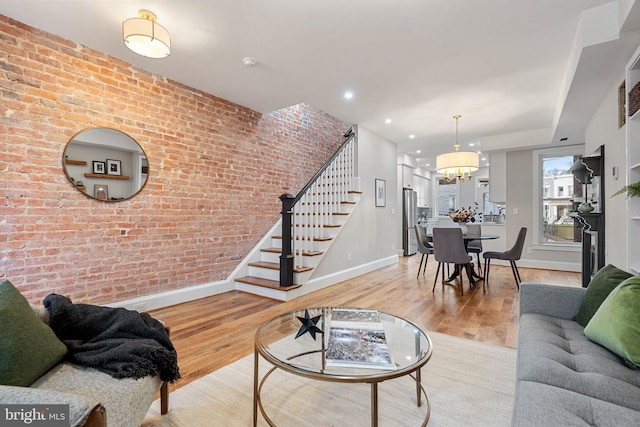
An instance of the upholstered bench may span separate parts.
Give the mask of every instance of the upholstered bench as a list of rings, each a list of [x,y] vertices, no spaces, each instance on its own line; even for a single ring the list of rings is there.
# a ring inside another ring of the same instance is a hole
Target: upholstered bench
[[[105,372],[66,361],[67,349],[48,325],[49,313],[44,307],[32,306],[24,298],[9,282],[0,283],[0,326],[4,332],[0,335],[0,403],[27,405],[58,404],[69,405],[70,426],[97,426],[102,427],[139,426],[156,395],[160,390],[162,415],[168,411],[168,385],[157,375],[147,375],[140,378],[115,378]]]

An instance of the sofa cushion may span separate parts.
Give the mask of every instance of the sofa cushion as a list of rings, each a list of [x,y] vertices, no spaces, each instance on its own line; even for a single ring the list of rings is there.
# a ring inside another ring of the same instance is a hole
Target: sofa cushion
[[[0,384],[18,386],[28,386],[43,374],[59,363],[67,353],[67,348],[56,336],[53,331],[38,318],[23,295],[7,280],[0,284],[0,358]]]
[[[162,383],[161,379],[157,376],[148,376],[138,379],[129,378],[117,379],[95,369],[83,367],[68,362],[64,362],[57,365],[30,386],[42,390],[61,391],[83,396],[88,399],[99,402],[105,407],[109,426],[140,426]]]
[[[536,382],[520,381],[516,384],[515,405],[512,420],[512,426],[517,427],[580,426],[588,427],[597,426],[605,427],[614,426],[636,426],[640,420],[640,413],[636,410],[597,399],[568,390]]]
[[[631,366],[640,367],[640,276],[633,276],[616,287],[606,299],[584,329],[585,336],[623,358]]]
[[[583,301],[577,314],[574,320],[584,327],[589,321],[612,290],[618,286],[622,282],[633,275],[609,264],[598,271],[591,280],[587,288]]]
[[[82,426],[92,410],[99,405],[99,400],[88,398],[84,396],[61,391],[42,390],[30,387],[4,386],[0,386],[0,401],[4,404],[31,405],[39,405],[56,404],[69,405],[69,426],[72,427]],[[42,427],[43,423],[34,422],[30,425],[37,426],[38,424]],[[20,425],[18,422],[11,425]]]
[[[536,314],[527,314],[520,317],[518,344],[518,361],[517,380],[535,382],[567,390],[599,400],[635,410],[640,412],[640,371],[630,369],[624,365],[618,356],[601,346],[591,341],[582,334],[583,329],[577,322]]]

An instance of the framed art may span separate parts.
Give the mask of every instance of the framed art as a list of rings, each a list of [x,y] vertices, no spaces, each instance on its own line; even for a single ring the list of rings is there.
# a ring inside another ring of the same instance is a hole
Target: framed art
[[[107,159],[106,164],[107,170],[107,174],[112,175],[120,175],[122,174],[121,169],[121,161],[119,160]]]
[[[386,207],[386,181],[382,179],[375,179],[375,207]]]
[[[106,166],[105,162],[97,161],[93,161],[93,173],[96,174],[105,174]]]
[[[95,184],[94,187],[94,197],[99,200],[108,200],[108,187],[107,185],[99,184]]]

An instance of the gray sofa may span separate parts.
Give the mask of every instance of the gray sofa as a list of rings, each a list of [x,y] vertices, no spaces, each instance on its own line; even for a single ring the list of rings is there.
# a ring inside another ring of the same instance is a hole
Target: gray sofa
[[[517,366],[517,381],[512,426],[640,426],[640,371],[627,367],[617,355],[586,338],[582,333],[584,328],[573,320],[580,308],[586,289],[533,283],[522,283],[520,289],[520,309]]]

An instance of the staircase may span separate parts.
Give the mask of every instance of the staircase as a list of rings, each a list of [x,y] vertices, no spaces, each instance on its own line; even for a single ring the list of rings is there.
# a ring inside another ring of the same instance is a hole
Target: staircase
[[[330,249],[337,236],[360,200],[359,181],[355,174],[356,144],[353,132],[345,134],[346,139],[339,149],[297,196],[285,195],[281,197],[294,202],[291,212],[291,248],[290,252],[293,257],[293,283],[288,285],[282,283],[280,268],[284,245],[282,224],[287,221],[280,220],[245,260],[245,265],[239,269],[239,277],[235,277],[235,287],[239,290],[284,301],[293,299],[304,293],[303,288],[311,277],[315,268]]]

